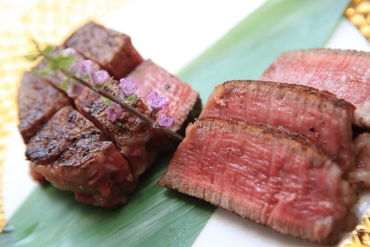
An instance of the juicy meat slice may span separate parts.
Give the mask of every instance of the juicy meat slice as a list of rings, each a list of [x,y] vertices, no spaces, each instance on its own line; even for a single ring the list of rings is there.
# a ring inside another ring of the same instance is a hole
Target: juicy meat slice
[[[202,118],[187,126],[185,139],[179,146],[174,155],[164,176],[160,179],[159,184],[179,191],[183,193],[203,199],[243,217],[269,227],[279,232],[322,244],[332,244],[339,241],[338,237],[349,219],[354,217],[349,208],[356,202],[356,196],[349,183],[341,178],[342,172],[338,165],[328,156],[324,152],[312,145],[308,139],[282,130],[265,125],[230,121],[212,118]]]
[[[267,124],[278,127],[282,127],[288,130],[305,136],[317,144],[320,148],[337,156],[341,159],[341,164],[345,170],[353,166],[354,162],[354,157],[352,139],[352,119],[354,110],[354,106],[343,100],[335,98],[332,94],[320,91],[310,87],[281,83],[257,81],[228,81],[221,85],[217,86],[210,96],[201,114],[201,117],[214,117],[232,120],[254,122]]]
[[[367,96],[370,94],[370,53],[347,50],[313,49],[315,50],[302,50],[287,52],[279,56],[260,78],[260,80],[300,84],[331,92],[339,98],[345,99],[356,107],[354,119],[354,124],[363,127],[370,128],[370,97]]]
[[[175,124],[170,129],[173,131],[183,133],[188,123],[198,116],[201,110],[201,103],[198,92],[194,91],[190,85],[183,82],[178,78],[157,65],[150,60],[147,60],[139,65],[136,69],[127,76],[131,78],[138,83],[137,95],[145,99],[151,92],[156,91],[160,94],[166,96],[169,106],[164,108],[161,112],[171,116],[175,120]]]
[[[133,46],[131,42],[131,38],[128,36],[90,21],[78,29],[64,42],[64,46],[73,48],[87,58],[95,62],[107,70],[109,74],[119,79],[125,76],[144,60],[143,59]]]
[[[98,128],[102,130],[109,139],[116,144],[121,154],[126,158],[135,174],[138,175],[142,174],[155,159],[159,150],[151,145],[157,138],[163,140],[163,142],[160,148],[166,150],[173,148],[173,144],[168,139],[158,131],[128,112],[124,111],[122,117],[113,122],[109,120],[105,110],[107,106],[104,102],[104,98],[98,94],[90,90],[84,90],[83,92],[75,101],[76,106],[81,113],[95,124]],[[117,97],[121,100],[124,100],[123,92],[120,90],[118,81],[113,80],[104,90]],[[148,117],[150,117],[150,112],[146,105],[140,100],[135,101],[132,106]]]
[[[76,193],[76,198],[83,202],[88,202],[94,205],[108,208],[117,206],[123,204],[127,201],[129,196],[135,189],[137,182],[137,178],[133,174],[127,162],[120,154],[112,142],[105,141],[102,133],[89,121],[71,107],[64,107],[53,116],[36,135],[30,141],[27,146],[26,155],[29,160],[34,163],[33,169],[58,188]],[[80,194],[88,194],[93,200],[87,201],[80,197]]]
[[[43,77],[33,72],[24,72],[20,85],[17,98],[19,123],[18,127],[25,143],[28,143],[30,138],[34,136],[51,117],[54,113],[64,106],[71,105],[70,100],[59,90],[53,86]]]
[[[366,132],[365,132],[356,137],[356,138],[354,142],[355,154],[356,159],[356,163],[352,170],[350,171],[349,176],[349,180],[362,186],[370,187],[370,133]]]

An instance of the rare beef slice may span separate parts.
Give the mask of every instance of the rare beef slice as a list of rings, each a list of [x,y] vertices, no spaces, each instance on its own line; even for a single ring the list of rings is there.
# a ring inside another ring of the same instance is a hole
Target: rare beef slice
[[[344,99],[353,104],[356,108],[353,121],[355,125],[369,129],[370,125],[370,53],[347,50],[315,49],[311,50],[304,50],[292,51],[284,53],[278,57],[259,79],[262,80],[298,84],[313,87],[321,90],[325,90],[334,94],[339,98]]]
[[[314,142],[322,149],[335,155],[340,158],[340,163],[345,171],[354,166],[354,155],[352,139],[352,118],[356,107],[342,99],[337,99],[334,95],[305,86],[271,82],[259,81],[228,81],[221,85],[217,86],[210,96],[201,114],[201,117],[214,117],[232,120],[262,123],[289,130],[305,136]]]
[[[339,242],[339,235],[350,221],[354,224],[353,215],[350,211],[351,206],[356,202],[356,194],[347,181],[342,178],[342,170],[326,153],[316,147],[306,138],[286,131],[265,125],[230,121],[213,118],[202,118],[187,126],[185,139],[179,146],[172,159],[165,174],[159,181],[160,185],[177,190],[183,193],[203,199],[243,217],[269,227],[281,233],[290,235],[322,244],[333,244]]]

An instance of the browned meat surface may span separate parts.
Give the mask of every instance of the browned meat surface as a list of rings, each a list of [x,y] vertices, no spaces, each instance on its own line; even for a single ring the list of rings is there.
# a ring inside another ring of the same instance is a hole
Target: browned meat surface
[[[368,97],[370,93],[370,53],[344,50],[316,49],[314,50],[303,50],[287,52],[278,57],[275,61],[265,72],[260,78],[261,80],[300,84],[331,92],[339,98],[344,99],[351,103],[356,107],[354,119],[354,124],[363,127],[370,128],[370,97]]]
[[[135,68],[139,64],[143,61],[141,56],[132,45],[130,37],[126,35],[99,25],[93,22],[88,22],[77,30],[65,41],[64,46],[73,48],[87,58],[95,62],[107,70],[109,74],[119,79],[125,76]]]
[[[361,186],[362,185],[368,187],[370,186],[370,134],[367,132],[365,132],[356,137],[354,144],[356,160],[356,164],[352,170],[349,174],[349,180],[352,182],[357,183]]]
[[[232,120],[254,122],[267,124],[278,127],[282,127],[288,130],[305,136],[317,144],[320,148],[341,158],[341,163],[346,170],[354,165],[354,157],[352,139],[352,119],[354,110],[354,106],[347,102],[336,98],[331,94],[327,93],[308,87],[304,86],[280,83],[257,81],[230,81],[218,86],[217,86],[210,96],[201,114],[201,117],[214,117]]]
[[[29,139],[35,135],[38,130],[49,120],[54,113],[64,106],[70,105],[70,101],[62,92],[51,85],[47,80],[33,72],[25,72],[24,74],[19,88],[17,100],[18,104],[19,130],[25,142],[28,143]]]
[[[103,97],[96,93],[90,90],[84,90],[83,92],[75,101],[76,106],[83,115],[88,118],[99,128],[104,131],[105,135],[116,144],[122,155],[126,158],[135,174],[138,175],[142,174],[146,169],[154,160],[157,156],[158,150],[154,148],[151,144],[156,138],[163,139],[163,143],[162,147],[167,150],[174,145],[169,145],[169,140],[138,118],[124,111],[123,117],[113,122],[109,120],[105,111],[107,106],[104,102]],[[118,97],[123,100],[124,96],[122,91],[120,89],[117,81],[112,81],[104,90]],[[137,100],[132,106],[149,117],[150,113],[146,105],[141,100]]]
[[[137,181],[136,176],[134,176],[127,162],[120,154],[112,143],[104,140],[102,133],[88,120],[81,115],[71,107],[64,107],[53,116],[36,135],[30,141],[27,146],[26,157],[33,162],[35,171],[43,176],[56,187],[76,193],[76,198],[83,202],[88,202],[94,205],[108,208],[117,206],[123,204],[127,201],[129,195],[134,191]],[[91,198],[86,201],[86,197]]]
[[[338,165],[325,153],[311,144],[308,139],[266,125],[241,122],[234,122],[226,120],[203,118],[188,126],[185,139],[179,146],[173,157],[165,174],[160,180],[159,184],[202,199],[233,212],[242,217],[252,220],[282,233],[305,239],[321,244],[333,244],[339,241],[338,236],[353,215],[349,209],[356,201],[356,196],[349,183],[341,178],[342,172]]]
[[[161,95],[165,95],[169,104],[169,106],[163,109],[162,113],[168,114],[174,118],[175,123],[171,128],[172,131],[183,133],[187,124],[200,114],[201,107],[201,103],[198,92],[194,91],[189,84],[184,83],[180,79],[169,73],[151,61],[147,60],[141,64],[131,73],[128,76],[138,83],[137,95],[145,99],[149,94],[155,90]]]

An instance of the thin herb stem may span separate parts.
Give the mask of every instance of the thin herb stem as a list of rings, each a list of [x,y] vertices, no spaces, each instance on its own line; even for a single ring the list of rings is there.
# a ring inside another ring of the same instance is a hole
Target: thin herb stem
[[[133,107],[121,101],[117,98],[101,89],[95,88],[93,85],[82,79],[77,77],[66,70],[62,68],[59,70],[64,73],[67,77],[71,78],[80,83],[91,90],[99,94],[113,102],[117,103],[118,104],[125,110],[131,114],[135,115],[136,116],[154,128],[158,129],[159,130],[171,138],[179,142],[181,142],[184,138],[184,137],[175,132],[171,131],[160,126],[152,119],[143,114],[137,110]],[[48,60],[52,60],[53,59],[50,55],[45,53],[34,39],[33,42],[38,53],[46,59]]]
[[[137,110],[133,107],[121,101],[117,98],[103,90],[95,88],[93,85],[80,78],[79,78],[72,74],[72,78],[88,88],[115,103],[119,104],[122,108],[131,114],[132,114],[138,117],[145,122],[164,133],[170,137],[180,142],[182,141],[184,137],[183,137],[177,133],[166,129],[160,126],[152,119],[143,114]],[[65,74],[70,75],[67,71],[62,69],[61,71]]]

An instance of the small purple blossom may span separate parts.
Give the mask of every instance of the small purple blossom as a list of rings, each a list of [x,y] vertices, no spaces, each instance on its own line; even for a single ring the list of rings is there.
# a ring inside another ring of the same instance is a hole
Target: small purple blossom
[[[137,89],[137,84],[133,79],[129,78],[122,78],[121,80],[120,78],[120,83],[119,85],[126,97],[128,97],[134,94]]]
[[[63,53],[63,55],[68,56],[76,56],[77,54],[76,50],[72,48],[68,47],[70,48],[66,48]]]
[[[87,76],[91,74],[93,70],[93,62],[90,60],[83,60],[81,59],[77,61],[78,63],[77,68],[78,66],[78,72],[81,77],[83,77]]]
[[[149,101],[149,105],[155,110],[160,110],[164,107],[168,105],[168,101],[167,103],[166,98],[164,95],[157,95],[159,94],[155,91],[152,92],[152,93],[147,96],[147,100]]]
[[[96,85],[103,86],[105,82],[106,83],[110,78],[110,76],[107,71],[103,70],[98,70],[100,71],[97,71],[93,73],[92,74],[92,79]]]
[[[77,82],[75,82],[71,84],[68,88],[67,92],[68,96],[72,98],[76,98],[77,96],[81,94],[84,88],[85,87],[81,84]]]
[[[112,102],[105,110],[105,114],[106,113],[109,120],[113,122],[114,121],[117,119],[122,117],[123,110],[122,109],[121,105],[120,105],[116,103]]]
[[[171,117],[164,114],[161,114],[158,118],[157,123],[158,121],[158,125],[162,127],[167,129],[173,125],[174,123],[174,119]]]

